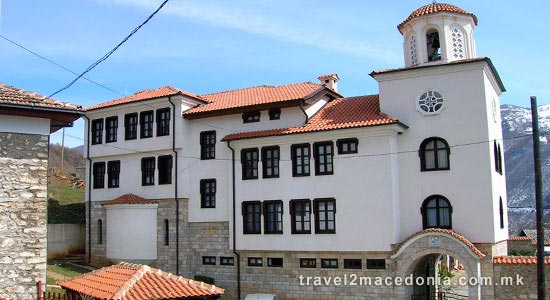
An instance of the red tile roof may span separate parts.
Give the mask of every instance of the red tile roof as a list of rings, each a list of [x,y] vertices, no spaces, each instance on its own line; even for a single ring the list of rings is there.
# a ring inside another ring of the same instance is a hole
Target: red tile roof
[[[371,95],[367,96],[362,96],[336,99],[326,105],[303,126],[297,127],[231,134],[226,136],[222,140],[234,140],[263,137],[272,136],[277,136],[301,133],[323,131],[348,128],[393,124],[399,123],[398,120],[380,112],[379,101],[378,95]]]
[[[433,14],[441,12],[447,12],[465,15],[471,16],[473,19],[476,26],[478,23],[478,18],[474,14],[466,12],[466,11],[456,6],[448,4],[440,3],[433,3],[421,7],[414,11],[409,15],[407,19],[406,19],[397,26],[400,32],[402,27],[408,22],[417,17]]]
[[[166,86],[152,90],[144,90],[134,93],[133,95],[94,105],[87,108],[88,111],[93,110],[124,104],[137,102],[145,100],[171,96],[174,95],[183,95],[204,101],[201,97],[192,93],[170,86]]]
[[[526,236],[512,236],[507,240],[514,241],[532,241],[534,240],[530,237]]]
[[[0,83],[0,105],[11,105],[26,106],[40,108],[52,108],[57,109],[78,111],[82,111],[82,106],[78,105],[71,104],[66,102],[61,102],[36,93],[27,91],[7,85]]]
[[[493,258],[493,263],[496,264],[522,264],[533,265],[537,264],[537,257],[535,256],[498,256]],[[544,262],[545,266],[546,265],[550,264],[550,257],[545,257]]]
[[[146,199],[133,194],[126,194],[115,199],[103,202],[102,205],[111,205],[130,204],[153,204],[158,203],[155,201]]]
[[[435,228],[429,228],[420,231],[414,234],[409,237],[403,242],[400,244],[403,245],[407,243],[407,242],[416,237],[423,234],[430,233],[439,233],[449,235],[455,238],[456,238],[468,246],[474,254],[476,254],[478,257],[483,258],[487,256],[483,253],[474,245],[466,238],[462,235],[452,230],[447,229]],[[399,251],[399,247],[396,251],[396,252]]]
[[[98,299],[144,300],[149,299],[184,299],[188,298],[197,299],[216,299],[224,294],[224,289],[213,286],[199,281],[195,281],[153,268],[144,265],[124,263],[125,262],[90,272],[74,278],[59,282],[57,283],[64,289],[69,290]]]
[[[297,105],[303,100],[314,95],[321,90],[325,89],[322,85],[310,82],[299,83],[277,86],[270,86],[266,85],[203,95],[200,96],[209,102],[208,104],[191,109],[182,114],[187,118],[194,118],[215,111],[231,110],[237,108],[243,108],[276,103],[293,102]]]

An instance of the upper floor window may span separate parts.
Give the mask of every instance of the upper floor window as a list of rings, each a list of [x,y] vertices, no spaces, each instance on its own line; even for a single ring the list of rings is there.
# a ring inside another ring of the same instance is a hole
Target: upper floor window
[[[451,221],[452,208],[449,201],[444,197],[440,195],[434,195],[425,199],[422,206],[421,210],[423,218],[423,228],[437,228],[452,229],[452,219]]]
[[[104,123],[103,119],[94,119],[96,120],[92,120],[91,126],[91,130],[92,140],[91,138],[92,145],[99,144],[101,144],[103,140],[103,127]]]
[[[172,160],[172,156],[170,155],[167,155],[163,156],[159,156],[158,159],[158,167],[159,175],[158,173],[159,181],[159,185],[166,184],[171,184],[172,182],[172,166],[173,168]]]
[[[105,162],[97,162],[93,164],[93,188],[95,189],[104,188],[105,174]]]
[[[244,234],[261,234],[261,201],[247,201],[242,203],[243,227]]]
[[[358,139],[354,138],[349,138],[351,139],[343,139],[337,140],[338,154],[350,154],[357,153],[358,151]]]
[[[105,143],[116,142],[117,140],[118,118],[117,116],[112,116],[114,117],[109,117],[105,119],[106,139]]]
[[[300,144],[298,145],[291,145],[291,151],[292,163],[293,175],[294,177],[305,176],[310,176],[310,144]]]
[[[315,171],[316,175],[329,175],[333,174],[333,154],[334,156],[333,147],[333,142],[320,142],[314,144],[315,166]]]
[[[138,114],[136,113],[125,114],[124,126],[125,124],[125,140],[132,140],[137,139],[138,118]]]
[[[156,111],[157,117],[156,115],[157,127],[157,136],[165,136],[170,134],[170,108],[164,108]]]
[[[262,158],[263,174],[263,178],[274,178],[279,177],[279,166],[280,150],[278,146],[273,146],[269,147],[262,147]]]
[[[426,33],[427,53],[428,61],[436,61],[441,60],[441,49],[439,33],[436,29],[429,29]]]
[[[291,218],[292,234],[307,234],[311,233],[311,201],[308,199],[301,199],[297,200],[290,200],[290,210]]]
[[[253,179],[258,179],[258,163],[259,157],[257,148],[251,148],[249,149],[243,149],[241,152],[242,175],[242,180]]]
[[[249,123],[260,122],[260,117],[261,113],[259,112],[247,112],[249,113],[245,113],[242,115],[243,123]]]
[[[433,137],[426,139],[421,143],[419,152],[421,165],[421,171],[449,170],[450,168],[449,155],[450,157],[450,148],[448,144],[444,139],[436,137]]]
[[[204,131],[200,133],[201,158],[202,160],[211,159],[215,159],[215,152],[216,136],[216,132],[214,131]]]
[[[502,158],[502,154],[500,144],[496,142],[496,139],[494,142],[494,153],[495,167],[495,171],[500,174],[502,175],[503,171],[502,163],[503,159]]]
[[[155,162],[155,157],[145,157],[147,158],[142,158],[141,164],[142,178],[142,186],[154,185]]]
[[[118,160],[116,161],[109,161],[107,165],[108,171],[108,188],[118,188],[119,186],[120,166],[120,161]]]
[[[272,120],[279,120],[281,115],[281,109],[279,108],[273,108],[275,109],[270,109],[268,113],[269,115],[269,119]]]
[[[140,113],[140,138],[148,138],[153,137],[153,128],[154,116],[153,111],[146,111]]]
[[[320,234],[329,233],[335,233],[335,218],[336,208],[335,199],[331,198],[327,198],[323,199],[314,199],[314,208],[316,217],[315,228],[315,233],[322,233]]]
[[[204,179],[200,181],[201,206],[201,208],[215,208],[216,202],[216,179]]]
[[[264,209],[264,223],[265,227],[264,229],[264,233],[269,234],[283,234],[283,202],[279,200],[275,201],[265,201],[263,205]]]

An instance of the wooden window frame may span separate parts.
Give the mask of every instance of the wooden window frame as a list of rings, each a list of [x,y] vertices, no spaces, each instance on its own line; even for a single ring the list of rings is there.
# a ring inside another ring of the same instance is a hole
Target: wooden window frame
[[[344,259],[344,269],[362,269],[362,259]]]
[[[452,229],[452,218],[453,208],[449,200],[445,197],[441,195],[431,195],[424,200],[421,209],[423,225],[423,229],[433,228]],[[440,218],[440,210],[448,207],[449,216],[448,214],[449,222],[449,226],[442,226]],[[437,220],[435,225],[429,225],[427,215],[428,217],[428,210],[436,210],[436,218]],[[437,200],[440,199],[445,201],[448,206],[440,207],[439,202],[438,200],[435,208],[428,208],[427,205],[433,200]]]
[[[150,111],[145,111],[140,113],[139,119],[140,127],[140,138],[142,139],[147,138],[151,138],[153,137],[154,113],[151,109]],[[149,117],[150,115],[150,119],[146,119],[148,115]]]
[[[157,137],[162,136],[166,136],[170,135],[171,110],[171,109],[167,107],[168,108],[164,108],[156,110],[156,135]]]
[[[204,160],[215,159],[215,155],[216,137],[216,131],[202,131],[200,134],[201,157],[201,160]]]
[[[419,152],[421,167],[421,172],[431,171],[435,171],[450,170],[450,153],[451,155],[450,147],[448,143],[445,139],[438,137],[431,137],[423,140],[420,146]],[[440,150],[446,151],[446,156],[447,166],[439,166],[439,156]],[[434,160],[435,166],[428,168],[426,165],[426,155],[432,155]],[[426,149],[427,145],[432,142],[434,142],[434,149]],[[444,147],[440,148],[437,147],[438,142],[442,142],[444,145]]]
[[[339,155],[344,154],[353,154],[358,153],[358,139],[356,138],[347,138],[345,139],[341,139],[337,140],[337,144],[338,152]],[[354,150],[351,149],[351,145],[354,144]]]
[[[258,165],[259,161],[259,152],[258,148],[249,148],[245,149],[242,149],[241,152],[242,175],[242,180],[247,180],[258,179],[259,171]],[[250,155],[254,156],[254,152],[256,158],[251,157],[249,160],[247,153],[253,153]]]
[[[234,264],[234,257],[220,257],[220,265],[225,266],[233,266]]]
[[[247,112],[242,114],[243,123],[253,123],[260,122],[261,117],[261,113],[260,111],[256,111],[254,112]]]
[[[216,257],[214,256],[202,256],[202,265],[216,265]]]
[[[304,144],[295,144],[291,146],[292,170],[293,177],[301,177],[310,176],[311,172],[311,145],[308,143]],[[302,155],[297,155],[296,153],[299,148]],[[302,167],[302,172],[298,173],[298,167]],[[303,171],[305,166],[307,166],[308,172]],[[307,157],[304,153],[304,149],[307,149]]]
[[[93,189],[101,189],[105,188],[105,180],[106,166],[105,162],[96,162],[92,164],[93,172],[92,170],[93,176],[93,180],[92,185],[93,183]]]
[[[262,267],[263,265],[263,258],[259,257],[248,257],[247,260],[247,265],[253,267]]]
[[[313,145],[314,150],[315,170],[315,176],[330,175],[334,175],[334,146],[332,141],[326,141],[324,142],[318,142]],[[321,147],[324,149],[322,155],[320,152]],[[321,169],[322,165],[325,169],[323,172]],[[330,149],[330,153],[327,153],[327,149],[331,148]],[[320,161],[323,160],[323,162]]]
[[[312,218],[311,217],[312,212],[311,199],[294,199],[290,201],[291,226],[291,234],[311,234],[312,222],[311,223]],[[298,204],[300,207],[300,213],[301,221],[299,221],[301,224],[302,230],[297,230],[296,227],[297,220],[296,219],[296,207]],[[305,231],[305,224],[309,224],[309,229]],[[304,218],[307,214],[309,219],[307,222]],[[307,203],[307,212],[305,209]]]
[[[317,266],[317,260],[314,258],[300,258],[300,268],[316,268]],[[310,263],[313,262],[312,264]]]
[[[108,143],[117,142],[118,128],[118,116],[114,116],[110,117],[105,118],[105,143]]]
[[[142,181],[142,186],[153,186],[155,183],[155,158],[153,157],[145,157],[141,159],[141,167],[142,177],[141,175]],[[152,166],[146,166],[147,162],[152,162]],[[149,178],[152,180],[149,182],[147,182],[147,178]]]
[[[121,167],[120,160],[115,160],[117,161],[108,161],[107,166],[107,187],[110,188],[118,188],[120,185],[120,173]]]
[[[262,148],[262,178],[278,178],[280,171],[280,146],[269,146]],[[271,171],[271,175],[268,174],[269,171]]]
[[[315,218],[315,234],[336,234],[336,200],[333,198],[318,198],[314,199],[313,203]],[[328,229],[331,220],[328,219],[329,215],[332,212],[334,220],[332,220],[333,224],[333,229]],[[331,201],[333,204],[333,210],[328,210],[327,206]],[[325,210],[321,211],[319,207],[321,202],[325,204]],[[325,222],[325,229],[320,229],[321,222]],[[321,215],[324,214],[324,220],[321,220]]]
[[[280,120],[281,114],[281,109],[279,108],[273,108],[268,111],[269,119],[270,120]]]
[[[271,200],[269,201],[264,201],[262,207],[263,205],[264,225],[264,234],[283,234],[283,227],[284,219],[283,221],[284,211],[283,200]],[[275,211],[270,213],[268,210],[271,205],[274,205]],[[272,220],[270,214],[273,214],[274,220]],[[270,229],[270,226],[274,226],[275,229]],[[280,212],[279,210],[280,207]]]
[[[241,207],[242,205],[243,227],[243,234],[261,234],[262,227],[261,224],[262,209],[262,205],[261,201],[243,201]],[[252,216],[249,216],[247,209],[249,205],[253,207],[253,211],[251,212]],[[252,224],[253,229],[248,230],[248,224]],[[249,220],[249,217],[252,217],[252,220]],[[257,206],[260,208],[256,211]]]
[[[171,155],[162,155],[157,158],[158,174],[158,184],[161,185],[172,184],[172,180],[173,160],[173,156]]]
[[[215,208],[216,206],[216,201],[217,183],[216,179],[212,178],[210,179],[204,179],[200,180],[200,184],[201,204],[201,208]],[[207,190],[208,187],[208,192]]]
[[[338,269],[338,259],[327,259],[323,258],[322,260],[321,258],[321,268],[332,269]],[[336,262],[336,265],[333,265],[332,262]]]
[[[366,268],[369,269],[375,269],[379,270],[386,269],[386,263],[385,259],[366,259]]]
[[[268,256],[267,261],[267,266],[269,267],[273,267],[282,268],[284,263],[284,259],[282,258],[269,258]]]
[[[125,115],[124,123],[125,129],[125,140],[133,140],[137,139],[138,135],[138,130],[139,118],[138,113],[131,113]]]
[[[103,143],[103,139],[104,119],[102,118],[100,119],[95,119],[91,121],[91,144],[94,145],[101,144]]]

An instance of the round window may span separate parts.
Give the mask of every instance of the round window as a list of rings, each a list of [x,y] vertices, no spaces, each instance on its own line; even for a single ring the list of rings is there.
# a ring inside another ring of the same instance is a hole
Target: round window
[[[443,96],[439,92],[433,91],[428,91],[423,93],[422,93],[418,99],[417,104],[417,108],[418,106],[420,112],[424,114],[432,114],[439,113],[442,109],[444,105]]]

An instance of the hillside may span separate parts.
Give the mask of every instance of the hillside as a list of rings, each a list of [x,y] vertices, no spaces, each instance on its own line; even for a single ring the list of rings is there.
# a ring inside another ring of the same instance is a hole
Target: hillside
[[[83,148],[84,147],[80,146],[75,148],[69,148],[65,147],[64,154],[64,172],[69,174],[76,173],[76,167],[85,166],[85,159],[83,156]],[[49,157],[49,167],[54,169],[59,170],[61,161],[61,144],[50,144]]]

